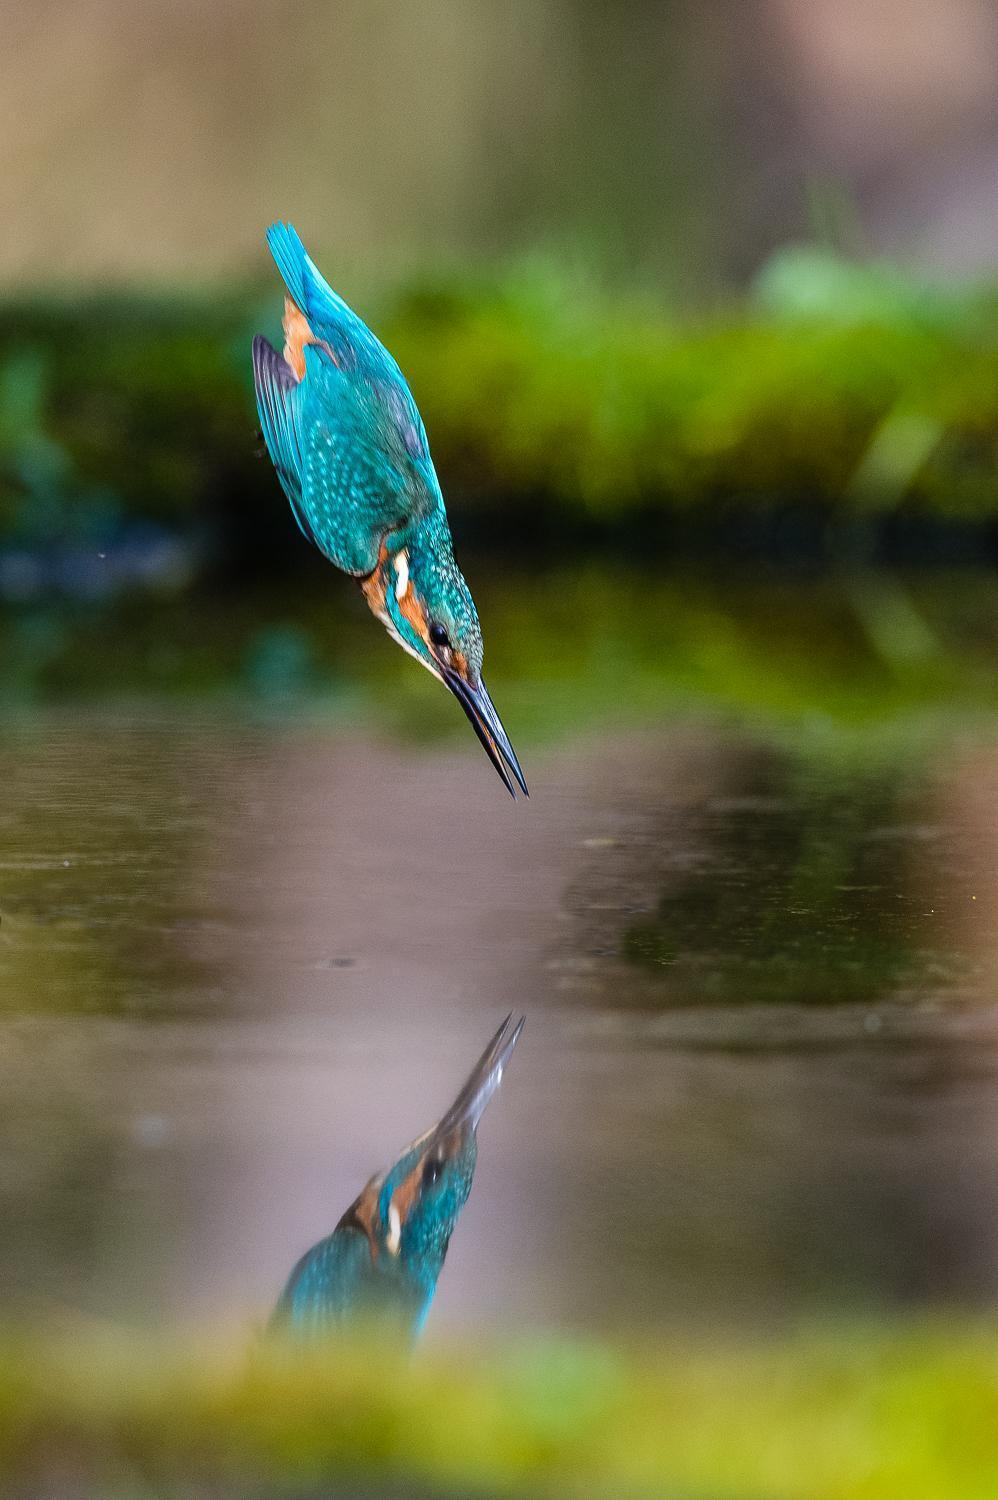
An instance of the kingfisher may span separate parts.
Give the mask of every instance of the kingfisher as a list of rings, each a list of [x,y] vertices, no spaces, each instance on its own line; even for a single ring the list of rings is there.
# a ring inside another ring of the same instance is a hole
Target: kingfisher
[[[301,532],[338,568],[357,579],[370,609],[399,644],[454,693],[511,796],[528,791],[520,765],[482,679],[483,642],[476,607],[456,560],[444,503],[420,413],[398,364],[366,325],[324,280],[291,224],[275,223],[267,232],[267,241],[286,287],[283,354],[259,334],[253,339],[253,369],[258,410],[265,444]]]
[[[294,1266],[271,1319],[272,1330],[313,1341],[354,1322],[376,1323],[416,1338],[426,1320],[454,1227],[470,1192],[477,1154],[477,1126],[499,1083],[525,1021],[508,1014],[448,1110],[433,1128],[412,1142],[390,1167],[374,1176],[343,1215],[332,1234],[312,1246]]]

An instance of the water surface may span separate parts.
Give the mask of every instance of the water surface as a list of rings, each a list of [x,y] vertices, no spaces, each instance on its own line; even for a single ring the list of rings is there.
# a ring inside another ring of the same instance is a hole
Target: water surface
[[[551,1327],[645,1334],[686,1324],[737,1325],[958,1302],[982,1307],[998,1295],[998,882],[998,727],[961,711],[925,730],[857,732],[821,716],[780,721],[663,697],[657,714],[569,713],[570,683],[553,727],[517,732],[517,694],[493,691],[524,759],[533,796],[513,805],[459,721],[442,737],[405,738],[366,710],[323,696],[261,704],[259,693],[129,698],[99,691],[12,712],[0,736],[0,1085],[4,1102],[0,1164],[0,1282],[6,1315],[82,1314],[148,1325],[209,1317],[249,1324],[265,1316],[296,1256],[334,1223],[368,1176],[439,1114],[506,1010],[526,1010],[529,1024],[482,1131],[476,1188],[452,1243],[430,1329]]]

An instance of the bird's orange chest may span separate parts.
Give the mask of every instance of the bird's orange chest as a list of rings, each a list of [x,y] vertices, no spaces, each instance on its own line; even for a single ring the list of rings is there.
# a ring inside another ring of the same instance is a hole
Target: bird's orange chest
[[[372,572],[359,582],[366,601],[373,614],[383,622],[387,622],[388,616],[385,596],[387,587],[386,568],[387,550],[382,542],[378,564]]]

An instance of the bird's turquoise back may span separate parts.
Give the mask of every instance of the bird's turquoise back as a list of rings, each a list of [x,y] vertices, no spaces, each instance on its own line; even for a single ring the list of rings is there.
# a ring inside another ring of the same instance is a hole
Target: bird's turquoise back
[[[446,526],[443,500],[418,409],[397,363],[367,326],[324,281],[291,225],[275,224],[267,238],[291,297],[307,321],[309,336],[303,347],[304,377],[299,381],[283,357],[264,338],[254,340],[254,371],[261,425],[267,446],[302,531],[341,569],[356,576],[366,576],[377,566],[381,542],[391,532],[404,541],[412,530],[437,514]]]

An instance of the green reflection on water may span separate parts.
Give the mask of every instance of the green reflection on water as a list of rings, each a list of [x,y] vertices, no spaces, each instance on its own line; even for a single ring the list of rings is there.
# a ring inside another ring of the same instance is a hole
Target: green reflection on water
[[[727,793],[711,799],[695,818],[694,859],[667,878],[654,913],[629,925],[620,944],[625,958],[652,972],[664,972],[703,1003],[809,1004],[860,1001],[869,1005],[907,990],[918,991],[966,977],[969,965],[955,953],[949,920],[956,890],[964,890],[966,870],[951,870],[932,896],[920,876],[928,845],[938,879],[943,830],[926,826],[910,768],[846,766],[827,760],[755,756],[744,759]]]
[[[990,574],[930,575],[906,579],[878,573],[811,578],[762,575],[673,573],[657,558],[633,568],[590,562],[557,569],[519,572],[507,563],[472,556],[463,560],[483,617],[489,681],[514,708],[521,732],[542,739],[584,730],[589,724],[647,722],[689,707],[715,707],[774,721],[882,728],[895,718],[960,713],[968,722],[998,713],[998,592]],[[461,727],[451,702],[387,643],[351,584],[308,555],[300,587],[175,598],[138,597],[112,605],[43,603],[10,610],[0,624],[0,645],[5,665],[0,692],[10,707],[85,700],[100,702],[159,695],[249,703],[277,698],[323,713],[345,711],[352,720],[371,713],[416,737]]]

